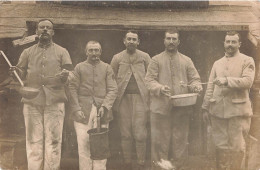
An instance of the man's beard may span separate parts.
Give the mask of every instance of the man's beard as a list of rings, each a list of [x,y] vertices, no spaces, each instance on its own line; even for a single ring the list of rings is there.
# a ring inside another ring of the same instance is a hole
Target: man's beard
[[[49,34],[45,33],[41,33],[43,34],[40,34],[39,39],[39,41],[45,43],[50,42],[51,38]]]

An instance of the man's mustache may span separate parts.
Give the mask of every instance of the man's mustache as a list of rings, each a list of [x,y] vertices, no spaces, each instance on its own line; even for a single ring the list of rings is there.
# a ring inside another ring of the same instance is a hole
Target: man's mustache
[[[225,49],[235,49],[231,46],[229,46]]]
[[[46,32],[43,33],[38,36],[39,40],[42,36],[48,36],[50,35]]]

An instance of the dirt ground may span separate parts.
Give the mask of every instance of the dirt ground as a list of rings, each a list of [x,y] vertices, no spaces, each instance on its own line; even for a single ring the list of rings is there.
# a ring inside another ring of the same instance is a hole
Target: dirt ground
[[[190,156],[184,169],[185,170],[215,170],[215,163],[214,158],[207,157],[203,155],[199,155],[197,156]],[[61,165],[61,170],[77,170],[78,168],[78,164],[77,159],[73,159],[69,158],[71,159],[63,159]],[[107,164],[107,170],[121,170],[122,159],[119,157],[111,157]],[[150,166],[149,163],[151,162],[147,162],[146,166],[144,170],[150,170]]]

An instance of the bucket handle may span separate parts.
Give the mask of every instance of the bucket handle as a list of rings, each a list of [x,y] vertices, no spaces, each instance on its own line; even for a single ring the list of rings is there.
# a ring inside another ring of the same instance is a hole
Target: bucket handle
[[[101,125],[100,120],[101,122],[100,118],[101,120],[101,114],[100,116],[99,111],[100,107],[97,107],[97,133],[100,133],[101,129]]]

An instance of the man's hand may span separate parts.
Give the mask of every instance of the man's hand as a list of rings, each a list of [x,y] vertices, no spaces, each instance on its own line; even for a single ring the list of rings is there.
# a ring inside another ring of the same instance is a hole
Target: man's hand
[[[85,119],[85,116],[83,112],[82,111],[79,111],[75,112],[76,117],[80,119]]]
[[[171,88],[166,85],[161,88],[161,92],[162,94],[167,96],[171,96],[170,89]]]
[[[69,75],[69,71],[65,69],[64,68],[60,74],[61,81],[64,83],[67,81]]]
[[[98,112],[98,116],[103,117],[106,111],[106,108],[103,106],[99,108]]]
[[[220,77],[216,78],[213,82],[215,84],[219,86],[223,86],[228,84],[228,81],[226,77]]]
[[[8,71],[9,76],[14,77],[12,78],[16,78],[14,74],[14,72],[18,70],[16,66],[11,66],[9,69],[9,73]]]
[[[192,92],[197,93],[203,92],[201,91],[203,90],[202,86],[198,85],[194,85],[192,88]]]
[[[202,116],[204,123],[208,124],[212,123],[210,121],[209,115],[209,112],[207,110],[203,109],[202,114]]]

